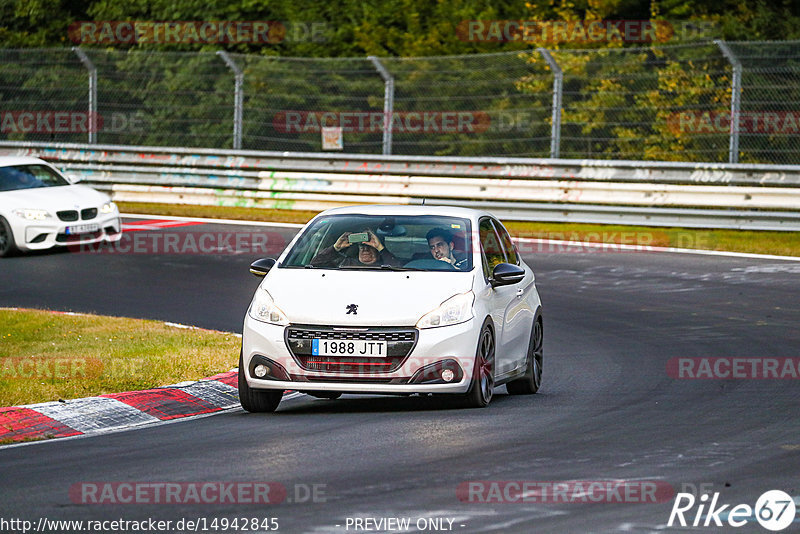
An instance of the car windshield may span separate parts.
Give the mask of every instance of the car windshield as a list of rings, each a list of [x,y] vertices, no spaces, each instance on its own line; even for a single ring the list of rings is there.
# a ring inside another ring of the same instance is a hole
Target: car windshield
[[[68,181],[47,166],[33,164],[35,165],[21,165],[0,167],[0,191],[11,191],[25,189],[70,185]]]
[[[305,229],[279,267],[298,268],[354,269],[445,271],[468,271],[472,270],[471,227],[469,219],[442,216],[346,215],[332,215],[318,219]]]

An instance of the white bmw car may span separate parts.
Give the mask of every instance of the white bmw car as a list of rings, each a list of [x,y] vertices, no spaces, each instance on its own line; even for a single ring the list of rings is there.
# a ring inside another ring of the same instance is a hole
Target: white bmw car
[[[41,250],[61,245],[82,245],[94,243],[118,241],[122,236],[119,210],[107,195],[86,186],[73,184],[55,168],[41,159],[28,157],[0,157],[0,257],[19,251]]]
[[[332,209],[319,214],[301,230],[277,260],[266,258],[255,261],[249,271],[263,277],[245,317],[238,380],[240,400],[245,411],[270,413],[278,407],[284,390],[294,390],[333,400],[343,393],[378,394],[452,394],[469,407],[488,406],[495,386],[506,384],[509,394],[535,394],[541,385],[543,351],[542,307],[532,270],[523,262],[503,225],[489,213],[463,208],[428,206],[362,206]]]

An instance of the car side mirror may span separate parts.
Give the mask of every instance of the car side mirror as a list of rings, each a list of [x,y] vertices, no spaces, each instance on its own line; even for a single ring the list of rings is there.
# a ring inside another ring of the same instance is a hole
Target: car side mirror
[[[520,266],[508,263],[500,263],[495,266],[493,270],[491,283],[493,287],[515,284],[521,281],[525,276],[525,270]]]
[[[73,174],[69,174],[65,176],[67,180],[70,184],[76,184],[82,181],[82,176]]]
[[[266,275],[276,263],[276,260],[271,258],[263,258],[255,261],[251,264],[249,269],[251,273],[257,276],[262,277]]]

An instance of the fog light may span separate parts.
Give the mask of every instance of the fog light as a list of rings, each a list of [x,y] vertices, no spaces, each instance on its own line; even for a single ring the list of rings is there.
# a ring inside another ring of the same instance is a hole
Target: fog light
[[[254,368],[254,373],[258,378],[262,378],[268,374],[269,370],[269,368],[264,365],[260,364]]]
[[[447,382],[451,382],[454,378],[455,374],[454,373],[451,369],[446,369],[442,371],[441,376],[443,381]]]

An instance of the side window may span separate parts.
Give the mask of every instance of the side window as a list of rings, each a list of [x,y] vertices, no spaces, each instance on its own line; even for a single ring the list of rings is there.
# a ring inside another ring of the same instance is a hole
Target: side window
[[[479,234],[482,252],[482,258],[485,277],[490,278],[495,265],[506,261],[501,242],[490,219],[481,219],[479,227]]]
[[[510,237],[507,231],[503,225],[496,221],[494,223],[502,244],[508,263],[519,265],[519,258],[517,257],[516,250]]]

